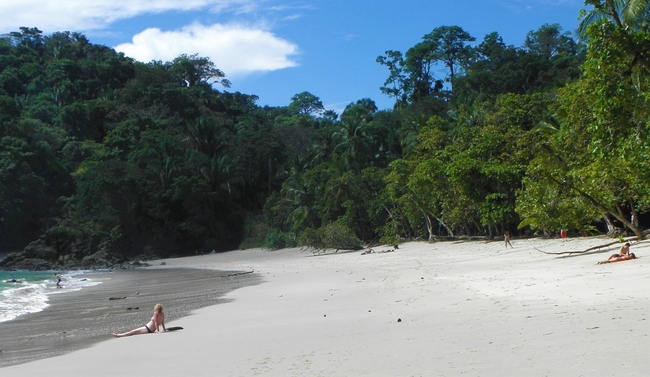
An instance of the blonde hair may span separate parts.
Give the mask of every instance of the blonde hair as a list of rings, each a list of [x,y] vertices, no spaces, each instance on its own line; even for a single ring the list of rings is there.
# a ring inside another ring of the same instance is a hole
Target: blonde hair
[[[162,312],[163,308],[161,304],[156,304],[154,308],[154,311],[157,312]]]

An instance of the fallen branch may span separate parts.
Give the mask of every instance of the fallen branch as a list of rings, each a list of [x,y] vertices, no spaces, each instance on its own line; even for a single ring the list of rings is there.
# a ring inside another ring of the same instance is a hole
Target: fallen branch
[[[587,252],[607,247],[624,242],[626,242],[638,240],[638,237],[634,237],[629,239],[621,241],[616,241],[606,244],[592,247],[582,251],[557,252],[548,252],[535,248],[537,250],[545,254],[552,255],[563,255],[580,254],[587,253]]]
[[[233,277],[243,275],[254,273],[254,271],[242,271],[244,272],[239,272],[227,275],[228,276],[222,276],[222,278]]]

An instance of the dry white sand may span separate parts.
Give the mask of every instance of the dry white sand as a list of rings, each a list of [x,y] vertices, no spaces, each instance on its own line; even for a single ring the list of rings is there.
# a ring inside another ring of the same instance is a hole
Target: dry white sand
[[[2,376],[34,376],[52,373],[69,376],[254,376],[647,376],[650,351],[650,323],[647,319],[650,300],[650,276],[647,264],[650,259],[650,243],[633,243],[631,248],[641,259],[602,265],[595,264],[618,250],[618,246],[575,256],[545,255],[534,248],[552,252],[579,250],[613,241],[607,238],[597,237],[567,240],[513,240],[514,249],[505,249],[502,242],[406,243],[393,253],[362,255],[358,252],[317,255],[295,249],[276,251],[248,250],[196,257],[166,260],[166,267],[175,266],[254,271],[263,275],[264,283],[239,289],[226,296],[233,301],[202,309],[167,326],[183,325],[183,331],[117,339],[110,338],[86,350],[2,369]]]

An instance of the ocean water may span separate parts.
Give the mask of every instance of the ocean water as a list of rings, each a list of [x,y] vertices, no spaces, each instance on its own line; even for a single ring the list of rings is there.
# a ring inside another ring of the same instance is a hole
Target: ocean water
[[[0,271],[0,322],[10,321],[24,314],[42,311],[48,306],[49,297],[54,294],[63,294],[79,290],[89,286],[100,284],[92,279],[86,271],[59,272],[62,277],[61,288],[56,287],[57,280],[52,272],[12,271]]]

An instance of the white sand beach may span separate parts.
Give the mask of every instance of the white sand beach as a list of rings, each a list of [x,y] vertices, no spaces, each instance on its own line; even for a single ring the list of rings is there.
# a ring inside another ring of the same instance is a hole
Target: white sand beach
[[[166,324],[185,327],[182,331],[114,339],[107,333],[105,341],[78,352],[1,369],[3,376],[36,376],[55,373],[70,376],[517,376],[647,376],[650,353],[650,272],[650,242],[632,243],[631,249],[640,259],[596,266],[619,248],[614,246],[579,255],[548,255],[541,252],[578,251],[613,241],[606,237],[591,237],[574,239],[512,239],[513,249],[505,249],[502,242],[412,242],[401,245],[395,252],[361,255],[361,251],[317,254],[297,249],[267,251],[258,249],[165,260],[165,267],[195,267],[224,270],[254,271],[262,275],[263,283],[234,290],[226,296],[229,302],[196,310],[192,315]],[[390,247],[375,247],[376,252]]]

